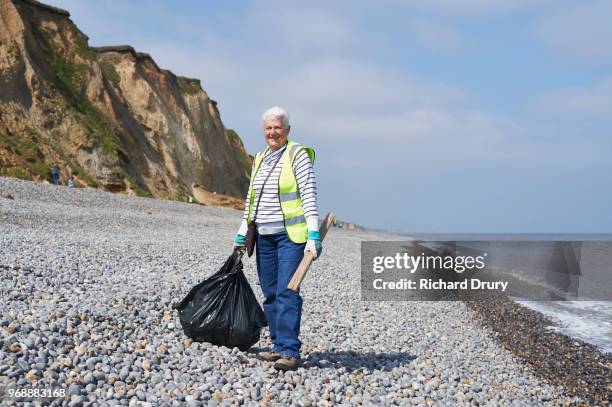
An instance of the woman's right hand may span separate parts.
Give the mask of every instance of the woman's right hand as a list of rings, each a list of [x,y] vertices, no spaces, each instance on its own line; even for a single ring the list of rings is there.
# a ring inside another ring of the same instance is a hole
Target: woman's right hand
[[[239,233],[237,234],[236,235],[233,244],[233,248],[236,249],[246,249],[246,237],[243,235]]]
[[[238,248],[244,250],[246,250],[246,236],[248,228],[248,225],[246,219],[243,219],[236,235],[233,243],[233,247],[234,249]]]

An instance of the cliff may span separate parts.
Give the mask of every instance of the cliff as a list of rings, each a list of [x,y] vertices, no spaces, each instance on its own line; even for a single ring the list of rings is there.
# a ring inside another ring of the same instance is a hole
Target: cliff
[[[30,0],[0,0],[0,174],[41,181],[49,179],[51,166],[57,161],[64,181],[71,172],[77,177],[78,184],[104,188],[110,191],[172,199],[182,199],[193,194],[193,186],[197,185],[205,190],[235,197],[243,197],[248,187],[248,174],[252,160],[236,133],[223,127],[216,101],[210,99],[197,79],[185,78],[159,68],[150,55],[135,51],[131,46],[90,47],[86,36],[70,20],[68,12]]]

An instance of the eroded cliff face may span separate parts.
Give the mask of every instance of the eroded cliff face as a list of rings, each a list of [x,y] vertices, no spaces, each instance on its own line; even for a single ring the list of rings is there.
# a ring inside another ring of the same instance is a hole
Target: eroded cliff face
[[[94,48],[88,46],[88,38],[70,21],[68,12],[28,0],[0,0],[0,174],[40,180],[48,179],[53,162],[59,163],[64,180],[70,172],[75,174],[80,184],[105,188],[112,191],[132,193],[179,200],[193,194],[192,185],[199,185],[209,191],[240,197],[246,193],[251,160],[237,134],[223,126],[216,104],[201,87],[199,80],[181,77],[159,68],[149,55],[137,52],[129,46]]]

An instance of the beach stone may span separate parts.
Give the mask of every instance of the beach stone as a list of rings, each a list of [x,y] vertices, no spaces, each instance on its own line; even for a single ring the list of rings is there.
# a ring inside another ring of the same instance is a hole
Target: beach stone
[[[73,384],[69,386],[68,391],[69,394],[74,396],[78,396],[82,394],[82,386],[78,384]]]
[[[90,384],[94,382],[94,377],[92,373],[87,373],[83,379],[82,381],[84,385]]]
[[[125,380],[129,375],[129,368],[127,367],[123,367],[120,372],[119,375],[119,379],[121,380]]]
[[[22,345],[18,343],[12,343],[9,348],[10,351],[14,353],[21,352],[22,350]]]
[[[68,405],[71,407],[75,407],[82,406],[84,401],[84,397],[79,395],[72,395],[70,399],[70,401]]]
[[[39,371],[37,370],[30,370],[27,374],[26,372],[25,378],[30,381],[35,381],[39,379],[40,378]]]

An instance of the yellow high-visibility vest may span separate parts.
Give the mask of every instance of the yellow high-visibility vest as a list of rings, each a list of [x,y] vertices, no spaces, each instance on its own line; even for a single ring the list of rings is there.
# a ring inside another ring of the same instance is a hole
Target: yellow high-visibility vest
[[[278,187],[278,191],[281,208],[283,215],[285,230],[290,240],[294,243],[306,243],[308,236],[308,229],[302,206],[297,181],[293,169],[293,164],[298,152],[304,149],[309,156],[312,163],[314,164],[315,153],[313,149],[301,145],[288,139],[287,145],[282,157],[283,163],[280,174]],[[252,218],[254,207],[255,193],[253,187],[253,182],[265,155],[269,152],[269,147],[262,152],[256,154],[254,162],[254,169],[251,175],[249,190],[249,209],[247,221],[249,224]]]

